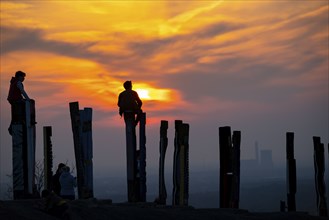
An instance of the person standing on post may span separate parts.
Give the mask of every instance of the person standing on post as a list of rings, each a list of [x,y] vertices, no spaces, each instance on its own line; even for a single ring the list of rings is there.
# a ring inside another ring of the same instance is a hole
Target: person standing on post
[[[22,104],[25,100],[30,101],[30,99],[26,92],[25,93],[23,82],[27,74],[21,71],[17,71],[14,78],[13,76],[10,81],[10,86],[8,95],[7,99],[8,101],[11,105],[11,123],[8,129],[9,132],[12,136],[12,124],[16,119],[17,121],[17,112],[21,112],[22,110],[21,111]]]
[[[139,97],[137,92],[132,89],[132,85],[131,81],[126,81],[123,85],[126,90],[119,94],[118,101],[119,112],[120,116],[124,115],[124,117],[126,128],[126,146],[127,168],[127,176],[128,202],[137,202],[138,200],[139,191],[136,189],[137,179],[136,175],[137,171],[136,150],[136,132],[135,128],[139,121],[142,112],[141,105],[142,107],[142,102]]]

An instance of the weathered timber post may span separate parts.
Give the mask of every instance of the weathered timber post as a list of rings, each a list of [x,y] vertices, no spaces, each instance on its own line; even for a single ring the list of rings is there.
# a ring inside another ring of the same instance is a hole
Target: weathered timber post
[[[313,136],[314,150],[314,159],[315,177],[316,195],[317,201],[318,215],[320,216],[327,217],[328,215],[327,205],[326,198],[326,193],[324,177],[325,164],[324,153],[324,145],[325,144],[321,143],[320,137]]]
[[[81,199],[83,198],[83,190],[82,188],[84,184],[83,179],[84,181],[82,154],[82,150],[80,136],[79,132],[80,130],[80,120],[79,107],[79,103],[77,102],[73,102],[69,103],[70,108],[70,112],[72,128],[74,145],[75,158],[76,162],[77,178],[78,198]]]
[[[134,176],[140,175],[139,176],[139,189],[137,189],[139,193],[139,201],[142,202],[146,202],[146,194],[147,190],[146,183],[146,134],[145,130],[146,120],[146,113],[144,112],[140,114],[140,139],[139,158],[135,158],[137,159],[137,172],[139,173]]]
[[[92,108],[84,108],[84,110],[79,110],[80,118],[80,131],[79,133],[80,137],[80,141],[82,149],[82,160],[83,160],[82,164],[84,177],[82,191],[83,193],[82,198],[93,198],[93,164],[92,160],[93,156],[93,151],[92,128]]]
[[[139,168],[138,169],[137,157],[141,158],[141,153],[139,149],[137,152],[136,130],[135,113],[131,112],[124,114],[125,122],[126,144],[126,159],[127,167],[126,165],[127,171],[127,186],[128,202],[135,202],[139,201],[140,193],[139,188],[140,190],[140,183],[137,177],[137,172]],[[142,114],[141,117],[143,117]]]
[[[35,162],[36,132],[35,123],[36,125],[35,114],[35,101],[30,98],[30,101],[24,100],[24,101],[12,104],[11,115],[12,113],[12,119],[10,132],[12,137],[13,151],[12,158],[13,156],[13,195],[14,199],[24,199],[33,197],[35,190]]]
[[[232,152],[232,164],[233,178],[232,183],[233,183],[231,200],[230,202],[231,208],[239,208],[240,185],[240,150],[241,136],[241,132],[239,131],[233,131],[232,142],[233,147]]]
[[[231,160],[232,160],[231,155],[231,148],[232,144],[231,139],[231,128],[228,126],[224,127],[219,127],[219,137],[220,159],[220,181],[219,179],[220,186],[220,208],[229,208],[230,206],[230,201],[232,189],[232,178],[233,172]]]
[[[78,196],[79,199],[84,199],[93,197],[93,188],[92,162],[92,132],[91,134],[92,126],[91,122],[92,118],[92,108],[86,108],[83,110],[79,110],[79,102],[69,102],[70,107],[70,111],[72,128],[73,133],[74,147],[76,163],[77,174]]]
[[[52,127],[50,126],[44,126],[43,129],[44,150],[44,188],[50,190],[52,189],[52,181],[53,171],[52,173],[53,163],[52,144],[51,140],[52,132]]]
[[[166,152],[168,144],[167,132],[168,128],[168,121],[161,120],[160,131],[160,148],[159,167],[159,196],[157,202],[159,204],[161,204],[166,205],[167,193],[165,183],[164,171],[165,157]]]
[[[287,166],[286,170],[287,188],[287,205],[288,211],[296,211],[296,205],[295,196],[297,189],[296,165],[296,161],[294,157],[294,133],[292,132],[287,132],[286,135],[286,156]]]
[[[181,190],[180,197],[180,205],[182,206],[186,206],[188,205],[189,191],[189,125],[185,123],[184,123],[180,126],[181,132],[181,138],[182,142],[181,149],[181,167],[180,180],[181,178],[180,185],[180,192]]]
[[[179,183],[178,172],[177,170],[179,166],[177,163],[179,162],[180,149],[179,146],[179,131],[178,127],[182,124],[182,121],[180,120],[175,120],[175,130],[174,145],[174,149],[173,168],[173,184],[172,201],[172,205],[174,206],[179,204],[179,198],[178,194],[179,188]]]
[[[189,137],[189,125],[184,123],[180,120],[175,120],[175,148],[174,153],[173,188],[173,205],[188,206],[189,188],[189,145],[188,141]]]

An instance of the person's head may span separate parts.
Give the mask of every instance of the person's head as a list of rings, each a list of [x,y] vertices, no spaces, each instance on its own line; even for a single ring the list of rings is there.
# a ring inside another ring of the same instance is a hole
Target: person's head
[[[62,168],[63,172],[70,172],[70,168],[71,167],[65,166]]]
[[[123,85],[126,90],[131,89],[132,89],[132,82],[130,81],[126,81],[126,83],[125,81]]]
[[[58,165],[58,171],[60,171],[63,167],[67,166],[65,164],[61,163],[59,164]]]
[[[17,71],[15,74],[15,76],[18,80],[23,81],[24,81],[25,77],[26,77],[26,73],[25,73],[21,71]]]

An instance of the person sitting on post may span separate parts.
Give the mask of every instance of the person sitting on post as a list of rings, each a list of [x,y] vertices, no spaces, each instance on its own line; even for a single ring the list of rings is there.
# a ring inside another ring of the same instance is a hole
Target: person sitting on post
[[[17,102],[25,100],[30,100],[30,99],[26,92],[25,93],[23,82],[27,74],[21,71],[18,71],[15,73],[15,77],[12,77],[10,83],[10,87],[8,97],[7,99],[11,105],[12,105]]]
[[[122,118],[122,114],[124,114],[124,118],[125,120],[132,115],[135,119],[135,115],[137,115],[136,119],[135,120],[135,126],[137,125],[140,119],[140,115],[142,112],[141,105],[142,107],[142,102],[137,92],[133,90],[132,89],[132,82],[130,81],[126,81],[123,85],[125,89],[125,91],[124,91],[119,94],[118,101],[119,113]]]
[[[30,99],[26,92],[25,93],[23,82],[27,74],[21,71],[17,71],[14,78],[13,76],[10,81],[10,86],[8,95],[7,99],[8,101],[11,105],[11,116],[12,116],[10,125],[8,129],[8,130],[11,136],[12,134],[12,125],[14,121],[14,116],[15,112],[20,111],[21,106],[24,101],[30,101]]]

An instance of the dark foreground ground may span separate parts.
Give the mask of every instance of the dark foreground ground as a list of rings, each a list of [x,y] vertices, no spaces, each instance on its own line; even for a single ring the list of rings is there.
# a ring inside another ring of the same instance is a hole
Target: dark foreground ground
[[[91,199],[89,200],[77,200],[70,203],[70,207],[68,213],[70,219],[77,220],[81,219],[84,220],[123,220],[127,219],[140,220],[148,220],[152,219],[161,220],[198,220],[196,219],[205,220],[219,219],[222,220],[235,220],[239,219],[250,220],[259,220],[263,219],[274,220],[320,220],[329,219],[309,215],[306,213],[301,212],[285,213],[276,212],[270,213],[252,213],[245,210],[221,209],[197,209],[190,207],[181,208],[168,206],[158,206],[151,203],[144,203],[132,204],[124,203],[112,204],[110,200],[101,200]],[[58,219],[45,213],[38,208],[38,204],[39,200],[22,200],[18,201],[0,201],[0,220],[29,220],[36,219],[45,220]]]

